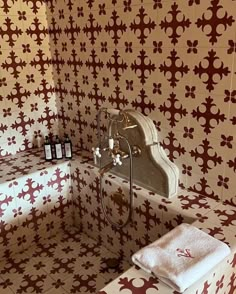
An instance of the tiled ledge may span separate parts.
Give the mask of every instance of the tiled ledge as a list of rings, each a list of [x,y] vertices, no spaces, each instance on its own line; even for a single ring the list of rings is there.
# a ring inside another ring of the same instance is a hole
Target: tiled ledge
[[[84,177],[91,177],[91,171],[97,170],[91,165],[90,155],[86,153],[75,152],[73,159],[69,161],[64,160],[47,162],[43,159],[41,150],[32,150],[20,153],[15,156],[7,157],[0,160],[0,183],[1,187],[0,194],[1,230],[5,235],[0,240],[0,246],[4,246],[9,250],[25,249],[38,240],[43,234],[46,238],[65,222],[72,222],[72,204],[70,190],[70,173],[79,191],[85,186],[89,186],[90,182],[83,182]],[[195,193],[184,191],[177,197],[170,199],[166,199],[139,187],[135,186],[136,201],[141,196],[159,210],[162,216],[162,234],[170,230],[179,223],[185,221],[191,223],[218,239],[224,241],[231,247],[232,255],[206,277],[186,293],[198,293],[209,288],[212,293],[218,293],[217,287],[221,287],[221,280],[224,280],[222,289],[232,294],[235,288],[236,246],[236,208],[232,206],[226,206],[209,198],[201,197]],[[148,280],[151,288],[146,288],[150,294],[155,293],[175,293],[159,281],[133,267],[98,293],[100,294],[117,293],[128,294],[131,290],[133,294],[140,293],[143,283]],[[27,186],[30,190],[30,183],[34,198],[27,194]],[[127,182],[118,178],[119,185],[126,186]],[[114,175],[109,175],[110,180],[114,179]],[[37,210],[36,216],[32,214]],[[96,188],[90,185],[94,189],[96,194]],[[10,229],[6,229],[7,223]],[[172,219],[168,219],[172,215]]]
[[[8,156],[6,157],[0,158],[0,184],[4,184],[25,176],[29,175],[58,166],[66,165],[70,166],[70,162],[76,161],[78,160],[83,163],[91,162],[91,158],[87,152],[83,152],[83,155],[79,150],[75,150],[73,154],[73,160],[68,160],[64,159],[58,160],[46,161],[44,158],[44,154],[42,149],[32,149],[22,152],[18,153],[15,155]]]
[[[61,160],[45,161],[43,151],[42,149],[33,149],[18,153],[15,155],[8,156],[0,159],[0,184],[15,180],[16,179],[26,175],[32,174],[36,172],[44,170],[53,166],[64,164],[69,161]]]
[[[65,223],[72,224],[72,202],[70,168],[70,161],[61,160],[49,162],[44,160],[42,150],[36,149],[19,153],[17,155],[5,157],[0,159],[0,214],[1,218],[0,227],[0,259],[5,257],[7,250],[13,254],[25,249],[45,238],[49,237],[53,234]]]
[[[232,254],[219,264],[206,275],[185,291],[184,294],[212,293],[225,293],[234,294],[236,287],[236,244],[235,237],[231,237],[234,233],[226,230],[224,238],[229,241],[225,241],[230,244]],[[178,294],[178,292],[173,290],[158,279],[138,268],[133,266],[128,270],[97,293],[98,294],[130,294],[128,293],[137,294],[141,293],[156,294],[158,293],[163,294]],[[215,231],[215,226],[210,227],[210,225],[197,223],[194,223],[195,226],[209,233],[209,230],[214,229]],[[146,292],[141,292],[144,288]]]
[[[156,294],[180,294],[176,291],[167,286],[156,278],[135,267],[132,267],[116,279],[110,283],[96,294],[137,294],[141,293]],[[218,265],[211,271],[205,276],[185,291],[182,293],[187,294],[201,294],[199,293],[213,294],[217,293],[221,294],[225,293],[230,294],[234,294],[236,287],[235,260],[236,257],[231,255],[228,259]]]
[[[201,229],[216,238],[228,244],[231,248],[232,254],[222,262],[200,281],[185,291],[185,294],[210,293],[234,293],[236,286],[236,207],[228,205],[224,205],[214,199],[203,197],[193,192],[185,191],[181,191],[178,196],[171,199],[167,199],[146,190],[137,186],[134,187],[135,197],[134,203],[135,207],[135,213],[133,223],[119,233],[105,224],[104,218],[100,215],[99,206],[97,185],[98,177],[97,169],[88,162],[82,163],[78,157],[79,162],[74,167],[72,162],[72,175],[74,183],[74,192],[78,187],[79,200],[74,199],[76,208],[76,204],[83,211],[87,201],[91,202],[86,212],[81,213],[79,217],[85,230],[89,230],[89,234],[94,238],[101,238],[105,245],[109,246],[111,236],[119,235],[111,246],[113,250],[119,250],[123,249],[123,254],[129,253],[136,249],[134,244],[141,243],[145,246],[145,238],[148,234],[152,239],[155,233],[156,239],[170,230],[182,222],[188,222]],[[123,274],[99,292],[99,294],[130,294],[146,293],[151,294],[178,294],[172,290],[160,281],[132,266],[128,271]],[[129,187],[127,182],[111,174],[106,174],[107,191],[109,194],[121,186],[124,193]],[[123,245],[117,246],[117,242],[122,238]],[[158,216],[160,219],[160,223],[155,225]],[[129,236],[132,236],[133,239],[130,245]],[[85,184],[90,180],[90,188]],[[91,195],[89,199],[83,199],[87,195]],[[146,216],[148,212],[152,215],[150,217]],[[138,230],[135,230],[135,226],[138,226]],[[147,225],[152,228],[147,229]],[[97,225],[100,229],[96,229]]]
[[[224,205],[213,200],[201,198],[197,199],[197,195],[186,192],[172,200],[159,199],[162,203],[162,201],[181,215],[186,206],[189,208],[183,213],[187,213],[188,217],[196,219],[192,224],[196,227],[204,231],[210,235],[228,244],[231,249],[231,254],[200,280],[185,291],[184,294],[213,293],[235,293],[236,287],[236,209],[234,206]],[[137,294],[141,293],[156,294],[178,294],[178,292],[173,290],[158,279],[147,273],[137,267],[133,266],[128,270],[97,293],[98,294],[130,294],[128,293]]]

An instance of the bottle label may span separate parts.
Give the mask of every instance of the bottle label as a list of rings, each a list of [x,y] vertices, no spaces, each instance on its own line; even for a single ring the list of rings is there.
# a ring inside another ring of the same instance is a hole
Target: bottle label
[[[56,157],[57,159],[61,159],[63,157],[62,154],[62,145],[60,144],[55,144],[55,149]]]
[[[52,153],[51,146],[50,145],[46,145],[44,146],[45,152],[45,156],[46,160],[51,160],[52,158]]]
[[[71,144],[69,143],[65,143],[65,157],[68,158],[72,157],[71,146]]]

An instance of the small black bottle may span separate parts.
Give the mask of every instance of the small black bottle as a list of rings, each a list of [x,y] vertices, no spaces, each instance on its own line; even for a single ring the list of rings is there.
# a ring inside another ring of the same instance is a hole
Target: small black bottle
[[[45,160],[47,161],[51,161],[53,159],[52,146],[49,140],[48,136],[45,136],[44,148]]]
[[[68,136],[69,135],[65,135],[64,148],[65,154],[65,158],[67,159],[71,159],[72,157],[72,145],[71,141]]]
[[[55,159],[61,159],[63,158],[62,149],[62,143],[61,143],[59,138],[57,134],[56,136],[54,145],[55,153]]]

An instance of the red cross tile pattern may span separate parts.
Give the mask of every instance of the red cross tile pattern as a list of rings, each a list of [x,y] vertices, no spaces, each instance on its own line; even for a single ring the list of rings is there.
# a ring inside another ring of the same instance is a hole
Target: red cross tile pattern
[[[235,127],[236,121],[235,111],[236,95],[235,83],[236,79],[236,17],[235,0],[184,1],[146,0],[111,1],[85,0],[81,1],[53,0],[48,1],[10,0],[0,0],[0,153],[1,157],[42,144],[42,137],[49,133],[68,133],[76,146],[89,151],[96,142],[96,112],[102,106],[117,108],[133,108],[152,118],[157,127],[161,143],[170,159],[176,163],[180,170],[180,187],[196,191],[201,195],[221,200],[230,205],[236,205],[235,196],[236,185],[234,180],[236,169],[235,149],[236,145]]]
[[[124,228],[119,230],[109,225],[103,214],[99,192],[99,181],[97,168],[91,165],[91,159],[88,154],[75,151],[72,161],[54,161],[49,163],[42,159],[42,151],[32,150],[10,157],[5,157],[0,160],[0,211],[1,221],[0,256],[2,263],[0,274],[0,280],[3,280],[3,288],[14,293],[25,293],[32,286],[35,292],[41,293],[52,290],[52,280],[57,282],[56,287],[63,291],[67,279],[70,288],[73,283],[74,287],[71,293],[83,293],[83,288],[88,284],[92,287],[90,291],[95,291],[94,284],[98,285],[100,290],[100,276],[113,279],[105,265],[107,254],[103,250],[102,261],[103,265],[99,270],[100,275],[98,281],[94,273],[81,276],[79,271],[72,278],[72,269],[78,260],[72,253],[79,248],[79,262],[84,261],[85,255],[93,259],[85,260],[85,268],[93,267],[96,271],[98,264],[93,258],[99,255],[99,248],[101,244],[115,253],[127,263],[134,252],[153,241],[183,222],[196,224],[213,236],[228,244],[235,254],[235,237],[236,215],[235,207],[223,204],[213,197],[203,197],[195,191],[183,191],[176,197],[172,199],[166,199],[135,185],[134,190],[134,201],[132,221]],[[111,174],[105,174],[103,185],[103,190],[105,207],[110,217],[117,221],[123,221],[128,211],[127,201],[119,202],[114,196],[114,192],[118,192],[127,197],[129,192],[128,182]],[[37,263],[37,269],[27,261],[30,250],[19,259],[13,257],[13,253],[28,250],[34,244],[37,250],[32,253]],[[86,242],[71,244],[65,242],[81,241],[81,229],[97,242]],[[55,242],[50,239],[57,232],[62,230],[67,233],[62,242],[57,238]],[[65,243],[66,257],[61,259],[62,251],[57,246],[60,242]],[[79,229],[75,230],[67,230],[68,225],[76,224]],[[55,258],[49,260],[45,269],[43,261],[44,257]],[[116,273],[121,274],[124,270],[123,266],[117,268]],[[17,276],[18,270],[25,273],[23,277]],[[235,267],[235,259],[230,262],[230,268]],[[50,278],[45,272],[50,267]],[[20,287],[16,282],[11,285],[11,279],[19,282]],[[29,265],[23,271],[25,262]],[[235,282],[232,275],[232,288]],[[54,256],[54,249],[58,255]]]
[[[0,262],[0,292],[3,293],[54,293],[64,294],[69,293],[95,293],[120,274],[130,267],[128,263],[120,258],[120,263],[118,268],[114,269],[110,269],[105,265],[108,258],[120,257],[109,251],[98,242],[93,240],[86,235],[80,232],[77,228],[71,227],[66,227],[65,229],[47,240],[45,240],[16,255],[12,255],[10,251],[4,261]]]
[[[98,1],[69,2],[64,1],[62,6],[48,9],[51,23],[53,39],[51,43],[60,61],[54,67],[54,75],[55,87],[59,89],[58,107],[60,124],[64,131],[70,134],[75,145],[89,151],[96,141],[95,133],[96,125],[95,118],[97,110],[102,106],[118,108],[133,108],[151,117],[157,126],[161,143],[171,160],[177,164],[180,170],[180,188],[198,190],[201,195],[221,200],[228,204],[235,205],[235,137],[234,99],[236,26],[235,4],[232,0],[192,1],[145,1],[141,0],[119,1]],[[56,26],[54,36],[52,30]]]
[[[44,1],[18,1],[1,0],[0,3],[0,96],[0,115],[1,119],[0,128],[0,157],[36,147],[40,145],[43,137],[48,133],[58,133],[58,128],[57,112],[56,105],[52,66],[53,62],[49,44],[50,31],[49,33],[46,11],[46,5]]]
[[[208,294],[215,293],[234,293],[236,288],[235,261],[236,261],[235,246],[235,236],[234,231],[231,227],[229,230],[219,224],[221,223],[216,222],[216,215],[210,215],[210,221],[205,218],[194,222],[194,226],[222,241],[229,245],[233,252],[221,263],[213,269],[196,283],[187,289],[186,289],[184,293],[189,294],[193,294],[204,293]],[[137,267],[133,267],[120,276],[114,281],[98,292],[98,294],[108,294],[112,293],[116,294],[125,292],[134,294],[143,293],[162,293],[175,294],[179,293],[167,286],[158,279],[155,278]]]
[[[134,190],[133,213],[131,222],[125,227],[121,229],[117,229],[109,224],[104,216],[101,206],[100,185],[99,174],[97,170],[87,162],[83,163],[79,158],[80,163],[78,166],[78,159],[71,162],[71,171],[73,194],[74,221],[77,226],[81,226],[85,232],[89,232],[90,236],[96,239],[101,238],[104,245],[108,248],[112,247],[117,252],[129,259],[132,254],[141,248],[154,241],[159,237],[168,232],[181,223],[192,223],[198,219],[200,224],[208,221],[216,225],[211,230],[211,234],[216,238],[220,233],[220,239],[229,243],[224,237],[225,230],[229,230],[234,231],[236,223],[236,210],[234,206],[221,204],[219,200],[212,197],[201,196],[195,191],[183,191],[176,197],[172,199],[168,199],[159,196],[154,193],[135,185]],[[107,213],[112,220],[118,223],[122,223],[127,218],[128,212],[129,186],[129,182],[109,173],[104,176],[102,184],[104,204]],[[120,192],[124,197],[123,202],[117,201],[114,193]],[[235,232],[232,237],[235,238]]]

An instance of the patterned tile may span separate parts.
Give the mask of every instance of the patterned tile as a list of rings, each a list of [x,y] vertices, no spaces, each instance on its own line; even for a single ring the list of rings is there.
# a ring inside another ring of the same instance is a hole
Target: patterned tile
[[[74,112],[64,107],[62,119],[67,119],[69,123],[62,122],[64,130],[72,135],[75,144],[89,150],[94,143],[95,138],[88,129],[94,126],[95,113],[102,106],[121,108],[133,108],[149,116],[157,123],[160,138],[167,137],[166,132],[176,134],[180,132],[180,137],[169,138],[170,145],[167,140],[165,149],[171,159],[171,152],[180,144],[185,152],[184,156],[180,153],[176,153],[176,164],[180,169],[191,166],[193,172],[184,179],[182,175],[181,183],[188,188],[187,179],[194,187],[199,181],[198,170],[202,160],[219,153],[218,148],[222,140],[222,136],[229,137],[227,130],[234,127],[233,108],[225,96],[231,89],[233,72],[235,33],[235,15],[230,8],[231,0],[206,3],[190,1],[183,3],[164,1],[126,1],[122,3],[117,1],[101,4],[96,1],[83,2],[79,4],[64,4],[64,17],[58,17],[60,11],[54,12],[57,19],[57,25],[62,28],[63,40],[55,40],[53,47],[62,49],[58,53],[62,56],[68,52],[67,56],[63,57],[65,62],[57,72],[58,87],[66,87],[67,83],[64,79],[65,75],[69,75],[79,79],[80,93],[87,96],[81,96],[80,113]],[[216,181],[218,175],[216,169],[204,171],[207,183]],[[79,130],[81,142],[77,143],[74,129],[77,125],[77,115],[80,115]],[[74,46],[81,52],[81,60],[74,56],[73,50]],[[219,194],[222,199],[222,192],[218,193],[218,186],[210,184],[214,194]],[[63,103],[73,103],[73,99],[66,95],[63,99]],[[196,138],[197,133],[202,140],[206,137],[209,142],[207,146]],[[224,170],[224,161],[217,163],[218,170]],[[81,36],[80,42],[74,45],[76,35]],[[221,28],[218,12],[223,18],[224,24]],[[70,29],[70,15],[74,23],[74,30]],[[75,21],[74,16],[76,10],[79,16]],[[90,91],[85,90],[84,82]],[[208,162],[211,166],[217,162]],[[208,196],[206,190],[203,196]],[[229,178],[233,176],[231,171]]]
[[[212,210],[208,215],[209,220],[214,222],[219,226],[228,227],[229,230],[234,231],[234,227],[236,226],[236,208],[233,206],[220,204]]]
[[[105,284],[105,280],[102,279],[96,272],[92,271],[91,270],[89,274],[86,274],[82,271],[83,272],[79,272],[76,274],[71,278],[65,281],[65,285],[62,287],[69,293],[95,293]]]
[[[1,66],[0,87],[4,89],[4,94],[0,96],[0,100],[5,103],[1,108],[8,121],[7,123],[8,129],[7,131],[8,135],[1,147],[2,150],[0,156],[6,155],[6,145],[10,146],[9,153],[15,153],[27,149],[32,149],[34,134],[37,122],[41,115],[37,105],[44,102],[44,107],[48,102],[43,100],[35,101],[34,97],[35,91],[32,86],[37,81],[36,77],[48,73],[50,67],[52,73],[51,59],[51,55],[49,47],[48,21],[45,12],[46,5],[40,1],[4,1],[0,3],[0,16],[1,22],[0,39],[1,43],[0,50],[0,62]],[[51,130],[47,126],[42,132],[44,136]],[[0,133],[5,132],[3,123]],[[54,101],[50,101],[51,107],[55,102],[55,96]],[[51,75],[49,82],[53,83]],[[34,118],[30,115],[34,111]],[[31,86],[29,90],[29,83]]]
[[[32,147],[32,144],[22,145],[25,138],[30,141],[38,130],[33,127],[40,119],[39,113],[45,111],[45,104],[51,109],[56,100],[58,105],[66,99],[67,106],[73,102],[70,96],[64,96],[63,89],[70,91],[68,84],[72,87],[76,80],[81,88],[81,97],[84,101],[80,108],[81,113],[71,112],[71,108],[58,108],[55,112],[63,111],[62,119],[69,118],[70,123],[66,124],[61,120],[61,132],[66,131],[76,140],[75,129],[78,125],[81,139],[80,145],[89,150],[95,139],[83,125],[85,120],[91,129],[93,117],[101,104],[120,108],[131,107],[151,116],[153,120],[160,123],[160,138],[164,133],[166,128],[170,128],[174,133],[178,130],[193,128],[195,133],[212,136],[216,139],[213,148],[230,127],[234,131],[233,104],[227,103],[225,93],[232,91],[235,33],[235,16],[231,8],[231,1],[214,1],[210,3],[197,3],[193,1],[182,3],[163,1],[143,1],[135,0],[122,2],[117,1],[100,3],[95,1],[77,3],[60,1],[60,9],[50,2],[46,4],[39,1],[2,1],[0,15],[2,15],[1,46],[2,52],[0,62],[3,68],[1,79],[11,80],[4,88],[4,99],[11,101],[10,112],[20,120],[20,112],[16,112],[19,108],[28,117],[35,103],[42,104],[44,108],[34,110],[37,119],[27,126],[28,132],[22,134],[19,126],[14,129],[14,121],[8,121],[9,130],[13,134],[3,140],[1,156],[6,155],[6,144],[15,137],[10,149],[14,152]],[[47,87],[48,95],[54,90],[48,85],[53,85],[54,78],[56,93],[48,102],[46,94],[40,95],[40,99],[36,102],[35,97],[42,87]],[[181,123],[169,122],[169,116],[177,118],[181,107],[190,115],[184,116],[183,111]],[[43,124],[42,136],[55,129]],[[119,103],[122,94],[126,95],[127,88],[130,94]],[[40,80],[35,77],[40,77],[43,85],[32,88]],[[172,103],[170,113],[163,108]],[[170,95],[177,97],[177,102],[170,101]],[[159,119],[159,112],[162,108],[162,114],[166,119]],[[45,76],[49,76],[49,84],[45,86]],[[198,179],[192,174],[193,182],[197,183]],[[216,111],[224,108],[217,118]],[[111,85],[112,92],[103,85]],[[187,142],[183,142],[183,147],[187,150]],[[76,119],[79,114],[83,116],[82,120]],[[88,90],[83,91],[86,82]],[[190,166],[195,162],[191,157]],[[211,117],[207,115],[208,111],[212,113]],[[51,51],[48,47],[50,38]],[[54,77],[51,75],[53,65]],[[159,96],[154,97],[152,91]],[[187,159],[183,159],[185,166]],[[178,163],[180,169],[182,162]],[[227,117],[230,110],[231,116]],[[218,15],[222,15],[222,21]],[[150,97],[148,101],[145,95]],[[204,116],[204,106],[206,111]]]
[[[1,278],[0,280],[0,287],[1,293],[6,294],[10,294],[15,293],[7,286],[10,286],[11,282],[9,281],[3,281]]]
[[[81,232],[76,228],[66,226],[65,230],[61,231],[54,237],[46,240],[41,241],[31,247],[27,250],[16,255],[12,255],[10,251],[6,252],[5,259],[1,262],[0,281],[1,293],[30,293],[34,291],[41,293],[84,293],[85,290],[89,293],[94,293],[104,286],[107,282],[112,280],[131,266],[124,260],[120,259],[120,263],[117,269],[111,269],[106,266],[106,262],[107,258],[112,258],[117,256],[105,248],[97,241],[93,240]]]
[[[44,293],[47,294],[65,294],[70,293],[66,291],[66,290],[59,286],[59,285],[63,285],[65,284],[59,281],[56,281],[54,286],[49,290],[46,292]]]
[[[235,123],[235,73],[236,15],[232,0],[195,1],[189,0],[184,2],[155,0],[101,1],[96,0],[80,1],[51,1],[0,0],[0,117],[0,155],[1,159],[0,182],[11,181],[16,195],[16,208],[12,203],[6,204],[6,187],[0,196],[2,211],[7,205],[9,216],[16,215],[13,227],[3,226],[6,235],[1,242],[9,242],[12,230],[20,224],[26,224],[11,237],[12,247],[16,244],[21,248],[27,248],[41,235],[33,233],[26,241],[26,229],[34,227],[46,236],[58,231],[67,221],[71,223],[71,196],[67,193],[71,182],[61,179],[69,174],[65,167],[60,166],[53,176],[43,170],[50,165],[34,159],[40,154],[31,154],[5,159],[7,155],[42,145],[44,136],[50,133],[63,135],[66,131],[71,137],[74,145],[88,151],[96,144],[96,115],[99,107],[133,108],[151,117],[157,127],[160,140],[169,158],[176,163],[180,171],[180,189],[190,190],[179,194],[182,199],[168,203],[162,202],[154,204],[163,223],[158,228],[158,235],[184,220],[191,222],[188,214],[193,211],[194,217],[204,216],[211,210],[209,218],[217,219],[217,226],[224,225],[232,228],[235,224],[233,208],[215,207],[212,202],[220,200],[228,205],[235,206]],[[113,232],[106,223],[99,207],[96,183],[89,171],[77,169],[73,186],[79,192],[73,201],[79,212],[76,222],[98,239],[102,230],[106,245],[121,239],[126,244],[127,254],[134,249],[128,241],[130,235],[137,233],[138,218],[134,220],[129,231]],[[141,229],[135,246],[140,246],[150,241],[145,226],[145,217],[151,225],[154,217],[147,207],[153,203],[148,199],[147,203],[138,202],[136,208],[140,215]],[[30,181],[29,172],[39,172],[42,168],[42,175],[28,183],[33,188],[43,186],[40,200],[37,189],[28,196],[26,180]],[[50,214],[47,219],[30,219],[34,216],[40,216],[40,212]],[[46,289],[52,292],[64,287],[59,283]],[[173,207],[175,203],[182,211],[178,218]],[[40,211],[31,210],[35,202],[41,206]],[[84,278],[80,276],[75,278],[75,287]],[[73,241],[70,248],[77,253]],[[92,288],[97,277],[89,282]],[[68,234],[70,240],[78,238]],[[67,244],[64,239],[59,246]],[[89,281],[89,272],[84,280]],[[81,201],[79,193],[85,195]],[[22,175],[22,181],[16,184]],[[21,210],[25,213],[22,219]],[[167,217],[165,209],[170,213]]]

